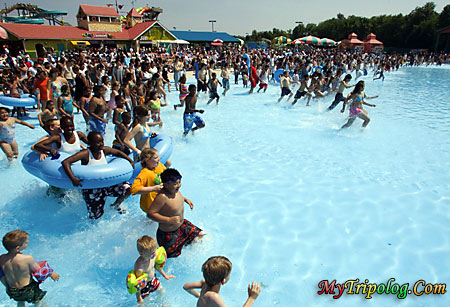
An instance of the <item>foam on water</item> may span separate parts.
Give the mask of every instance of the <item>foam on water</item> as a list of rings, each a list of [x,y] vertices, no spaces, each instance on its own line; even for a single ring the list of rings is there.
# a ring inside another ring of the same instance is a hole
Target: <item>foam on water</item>
[[[186,218],[205,230],[208,236],[201,242],[185,248],[179,258],[169,260],[165,269],[177,278],[169,282],[161,280],[166,292],[152,296],[151,306],[195,306],[195,299],[183,291],[182,284],[202,279],[201,264],[212,255],[226,255],[233,263],[232,279],[220,291],[229,306],[241,306],[247,297],[246,287],[253,279],[263,283],[263,291],[254,306],[356,306],[363,305],[442,306],[450,304],[449,295],[426,295],[399,300],[393,295],[376,295],[369,301],[362,295],[343,295],[339,300],[317,295],[319,281],[326,279],[340,282],[357,278],[383,284],[393,276],[399,284],[423,279],[432,283],[449,283],[450,229],[450,142],[450,71],[449,67],[416,67],[388,73],[384,82],[365,79],[368,96],[379,94],[375,108],[367,108],[372,121],[364,131],[358,118],[350,129],[339,130],[346,118],[337,108],[331,112],[325,112],[333,97],[329,96],[307,108],[303,99],[293,107],[284,100],[278,104],[279,86],[271,85],[266,93],[245,94],[248,90],[235,85],[218,104],[205,105],[207,100],[201,93],[197,108],[204,108],[205,128],[186,138],[182,137],[182,110],[175,112],[171,106],[161,110],[164,126],[158,131],[172,136],[175,144],[171,160],[183,176],[182,193],[194,202],[194,211],[186,210]],[[7,163],[3,155],[0,162],[2,195],[0,218],[0,234],[19,228],[30,232],[30,244],[26,251],[39,260],[46,259],[61,276],[59,282],[46,281],[42,287],[48,291],[46,299],[51,306],[135,306],[135,298],[126,292],[125,277],[137,258],[136,239],[145,234],[155,236],[157,225],[146,218],[139,208],[139,197],[130,197],[124,204],[130,213],[120,216],[108,208],[100,221],[88,222],[85,205],[79,192],[73,191],[62,200],[46,196],[46,184],[25,172],[20,162]],[[41,133],[18,125],[16,136],[22,155]],[[0,306],[14,306],[13,302],[1,291]],[[113,131],[109,124],[105,145],[112,143]],[[170,104],[177,103],[177,91],[168,95]],[[76,126],[84,129],[81,116],[76,114]],[[32,113],[30,123],[37,125],[36,113]]]

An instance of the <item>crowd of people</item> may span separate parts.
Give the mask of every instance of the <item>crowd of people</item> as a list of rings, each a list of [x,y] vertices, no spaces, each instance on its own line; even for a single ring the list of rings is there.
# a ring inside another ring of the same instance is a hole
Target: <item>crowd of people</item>
[[[150,127],[164,124],[159,109],[168,105],[167,92],[178,91],[179,102],[170,102],[174,109],[183,108],[183,136],[206,126],[200,115],[205,111],[196,107],[199,92],[209,93],[208,105],[215,100],[217,105],[230,89],[230,75],[234,77],[234,83],[249,89],[249,96],[259,84],[258,92],[266,92],[269,84],[276,82],[278,73],[281,93],[278,103],[286,96],[295,104],[305,98],[307,107],[312,100],[334,94],[335,98],[328,108],[330,112],[343,101],[341,112],[349,111],[349,119],[341,128],[349,127],[357,118],[362,119],[365,128],[371,120],[363,106],[376,106],[365,101],[378,96],[368,97],[364,91],[364,80],[351,85],[352,73],[356,80],[371,73],[374,79],[384,79],[384,72],[398,69],[404,65],[441,64],[448,60],[444,54],[370,54],[357,51],[349,52],[333,49],[272,50],[262,49],[247,50],[235,47],[209,50],[191,47],[169,53],[162,48],[144,49],[139,52],[112,49],[80,50],[39,57],[33,61],[24,53],[14,57],[9,54],[2,55],[0,59],[1,74],[0,85],[4,94],[15,98],[25,94],[36,97],[39,123],[45,135],[31,147],[42,159],[57,159],[60,152],[70,154],[61,164],[74,187],[81,187],[89,218],[98,219],[103,215],[107,196],[117,197],[111,206],[121,214],[127,213],[120,205],[130,195],[140,195],[140,207],[148,218],[159,223],[155,239],[144,234],[137,242],[139,257],[133,266],[137,279],[145,273],[148,277],[144,286],[135,293],[140,304],[147,295],[161,287],[155,273],[156,246],[164,246],[168,258],[180,256],[183,247],[203,237],[204,231],[184,218],[184,202],[193,210],[194,204],[180,193],[182,174],[171,166],[171,161],[162,164],[157,150],[150,148],[150,138],[155,135]],[[26,302],[40,303],[45,294],[31,277],[40,267],[32,257],[22,254],[28,244],[28,234],[20,229],[6,234],[2,240],[7,253],[0,256],[0,277],[7,290],[7,294],[21,306]],[[105,188],[82,189],[83,181],[72,173],[72,164],[80,161],[82,165],[105,165],[107,155],[113,155],[127,160],[133,167],[140,162],[142,170],[133,182],[125,182]],[[230,278],[232,264],[226,257],[218,256],[209,258],[202,266],[204,280],[185,284],[183,288],[198,299],[197,306],[226,306],[219,293],[221,288]],[[19,153],[14,131],[15,123],[35,128],[27,122],[27,110],[22,107],[6,108],[0,107],[0,146],[9,160],[17,158]],[[261,291],[260,285],[254,281],[248,288],[248,299],[243,306],[251,306]],[[109,123],[115,126],[115,139],[111,147],[103,144]],[[86,127],[76,130],[74,122],[74,115],[81,111]],[[191,71],[197,84],[189,84],[186,72]],[[157,267],[157,271],[168,281],[173,277]],[[49,277],[58,280],[59,275],[55,273]],[[224,89],[219,94],[219,86]],[[352,88],[348,94],[343,92]]]

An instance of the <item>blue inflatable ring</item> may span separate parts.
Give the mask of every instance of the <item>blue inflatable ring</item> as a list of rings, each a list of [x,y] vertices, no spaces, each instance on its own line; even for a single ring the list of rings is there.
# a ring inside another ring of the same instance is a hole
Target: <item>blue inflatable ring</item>
[[[156,149],[159,154],[161,164],[165,164],[171,155],[173,151],[173,144],[172,139],[171,137],[166,135],[159,134],[154,137],[150,138],[150,147]],[[141,163],[136,163],[135,166],[130,182],[134,181],[134,180],[142,169]]]
[[[26,171],[44,181],[52,186],[64,189],[89,189],[107,187],[112,186],[130,180],[133,174],[133,169],[129,161],[122,158],[107,156],[106,159],[108,163],[105,165],[97,165],[91,166],[83,165],[79,162],[72,164],[72,170],[76,178],[82,179],[81,183],[82,187],[74,187],[71,181],[65,172],[62,166],[62,161],[71,155],[60,151],[60,158],[53,160],[48,156],[44,161],[39,161],[39,154],[33,151],[28,151],[22,159],[22,163]]]
[[[29,97],[29,94],[24,94],[20,96],[22,97],[21,98],[17,98],[8,96],[0,95],[0,103],[7,106],[16,107],[31,107],[37,104],[37,100],[33,97]]]

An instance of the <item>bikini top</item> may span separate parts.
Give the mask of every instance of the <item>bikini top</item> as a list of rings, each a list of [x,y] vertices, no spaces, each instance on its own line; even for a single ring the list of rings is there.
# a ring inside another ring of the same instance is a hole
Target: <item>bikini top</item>
[[[153,111],[154,110],[160,109],[161,105],[161,103],[160,99],[156,99],[158,100],[152,100],[150,107]]]
[[[150,133],[145,129],[145,126],[143,126],[143,133],[141,139],[138,141],[144,141],[150,138],[151,138],[151,130]]]
[[[65,138],[63,133],[60,134],[61,140],[61,144],[60,151],[65,152],[71,154],[75,153],[79,151],[80,151],[81,144],[79,138],[77,131],[72,133],[75,135],[75,142],[71,144],[72,143],[68,143]]]
[[[88,165],[106,165],[107,163],[104,152],[102,149],[100,152],[100,157],[98,160],[96,159],[95,158],[90,150],[88,148],[89,156],[89,160],[87,164]]]

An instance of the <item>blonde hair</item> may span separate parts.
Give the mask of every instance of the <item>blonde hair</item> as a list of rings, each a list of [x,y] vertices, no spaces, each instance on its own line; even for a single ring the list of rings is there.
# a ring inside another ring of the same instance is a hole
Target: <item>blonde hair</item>
[[[22,245],[28,238],[28,233],[24,231],[20,230],[15,230],[10,232],[9,232],[4,236],[2,241],[3,245],[8,252],[12,251],[17,247]]]
[[[202,270],[205,281],[209,286],[213,286],[221,283],[230,273],[232,268],[232,264],[229,259],[223,256],[215,256],[209,258],[202,266]]]
[[[142,150],[140,156],[141,165],[144,167],[147,160],[151,159],[155,154],[159,154],[157,150],[153,148],[146,148]]]
[[[137,240],[137,249],[139,253],[140,253],[147,250],[156,250],[157,246],[157,243],[155,239],[149,236],[145,235],[144,235]]]

